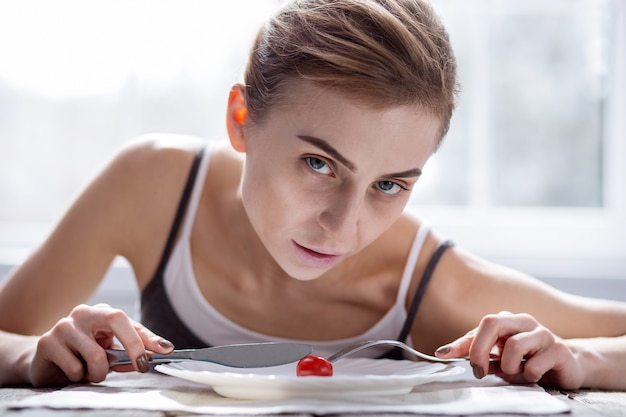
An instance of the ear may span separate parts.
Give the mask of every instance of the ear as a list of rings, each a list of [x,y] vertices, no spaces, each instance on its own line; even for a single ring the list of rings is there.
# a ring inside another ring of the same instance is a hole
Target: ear
[[[245,143],[245,137],[243,127],[247,117],[247,109],[244,92],[244,86],[237,84],[231,88],[228,102],[226,122],[227,130],[232,148],[239,152],[245,152],[246,148]]]

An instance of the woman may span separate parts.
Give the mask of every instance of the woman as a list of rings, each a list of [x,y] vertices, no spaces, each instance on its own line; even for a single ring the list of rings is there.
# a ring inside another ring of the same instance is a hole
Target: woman
[[[423,222],[403,209],[426,163],[447,132],[456,94],[455,62],[445,30],[427,3],[417,0],[314,0],[291,2],[261,29],[251,52],[244,82],[231,88],[226,119],[231,149],[194,138],[151,135],[138,139],[124,148],[74,203],[48,239],[7,281],[0,293],[0,328],[23,334],[46,334],[27,343],[12,380],[40,385],[104,379],[109,368],[104,350],[116,337],[132,357],[134,370],[147,371],[146,351],[168,352],[174,346],[187,347],[273,340],[298,340],[312,344],[316,354],[326,355],[354,341],[365,339],[398,339],[445,358],[469,355],[476,377],[495,373],[512,382],[536,382],[568,388],[589,387],[626,388],[626,304],[566,295],[520,273],[491,264],[445,242]],[[86,300],[95,289],[115,255],[128,259],[141,292],[142,325],[107,306],[70,308]],[[491,369],[488,357],[494,353],[502,358],[499,367]],[[366,349],[362,354],[374,357],[387,353]]]

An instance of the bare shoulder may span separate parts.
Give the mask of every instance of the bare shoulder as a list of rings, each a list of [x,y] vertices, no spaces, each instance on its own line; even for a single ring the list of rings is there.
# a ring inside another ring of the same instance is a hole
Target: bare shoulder
[[[119,216],[123,224],[130,226],[127,230],[128,234],[123,241],[129,244],[120,243],[120,254],[128,259],[139,272],[137,277],[142,285],[151,275],[155,259],[153,250],[149,256],[146,249],[155,244],[157,252],[161,249],[172,223],[196,152],[207,142],[195,137],[179,135],[151,134],[139,137],[128,143],[113,160],[104,175],[114,191],[124,203],[118,207],[120,211]]]
[[[186,179],[189,173],[194,158],[199,150],[207,145],[211,146],[211,163],[209,168],[219,172],[223,169],[231,170],[236,169],[241,169],[242,158],[228,147],[219,142],[212,142],[193,136],[169,134],[148,134],[136,138],[127,143],[121,150],[111,164],[114,173],[125,180],[129,187],[134,187],[131,191],[135,193],[144,191],[150,193],[161,192],[168,195],[168,191],[181,192],[181,179]]]
[[[118,203],[114,208],[118,209],[121,217],[127,216],[138,217],[129,223],[139,225],[148,223],[158,227],[154,221],[164,222],[169,214],[173,214],[191,165],[194,156],[203,143],[199,138],[177,135],[151,134],[136,138],[123,147],[95,182],[94,186],[98,191],[95,198],[107,198],[113,195],[117,196]],[[100,188],[98,182],[102,183]]]
[[[169,200],[182,192],[181,186],[188,174],[194,156],[204,142],[198,138],[179,135],[151,134],[138,137],[123,147],[107,168],[103,174],[103,178],[113,184],[118,193],[126,194],[130,198],[126,200],[129,204],[141,206],[152,205],[162,199]],[[144,214],[159,211],[159,207],[154,206]]]
[[[129,179],[150,180],[164,180],[176,173],[178,169],[184,169],[204,142],[199,138],[191,136],[167,134],[146,134],[138,137],[128,142],[120,151],[113,161],[112,166],[120,170],[122,174],[132,174]]]

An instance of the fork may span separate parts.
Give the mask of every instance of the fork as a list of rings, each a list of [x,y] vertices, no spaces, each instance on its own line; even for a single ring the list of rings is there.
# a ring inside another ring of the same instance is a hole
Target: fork
[[[368,340],[364,341],[358,342],[343,349],[335,353],[326,359],[331,363],[359,351],[373,346],[382,345],[388,345],[400,348],[426,361],[445,363],[469,361],[469,357],[443,359],[423,353],[402,342],[394,340]],[[489,362],[500,362],[500,357],[494,356],[489,358]],[[528,358],[524,357],[520,362],[526,362]]]
[[[386,345],[398,347],[426,361],[447,363],[452,362],[468,361],[468,358],[457,358],[443,359],[423,353],[413,348],[402,342],[394,340],[367,340],[365,341],[358,342],[339,351],[327,358],[328,361],[332,363],[342,358],[367,348],[379,345]]]

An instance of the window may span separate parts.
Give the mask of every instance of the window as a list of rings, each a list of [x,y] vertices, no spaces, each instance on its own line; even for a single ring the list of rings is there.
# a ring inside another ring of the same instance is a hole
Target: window
[[[216,3],[202,0],[176,1],[140,0],[136,1],[112,0],[104,2],[26,0],[0,3],[0,264],[20,262],[35,245],[42,241],[73,199],[123,143],[138,135],[151,132],[172,132],[212,138],[225,138],[225,107],[230,86],[240,79],[251,43],[259,27],[276,7],[278,0],[239,0]]]
[[[441,150],[428,163],[409,205],[443,233],[479,254],[541,276],[626,277],[626,195],[625,96],[626,6],[617,0],[433,0],[450,33],[458,60],[463,92],[450,131]],[[0,229],[0,264],[19,262],[46,235],[72,199],[124,142],[139,134],[156,131],[190,134],[214,138],[224,137],[224,107],[230,85],[239,79],[255,31],[280,0],[244,0],[221,2],[217,11],[211,1],[112,1],[101,2],[26,0],[18,2],[0,2]]]
[[[604,0],[532,0],[528,1],[490,0],[466,2],[462,0],[441,0],[434,2],[448,28],[457,56],[463,92],[448,136],[438,154],[429,161],[412,200],[412,207],[465,246],[488,257],[542,276],[626,277],[626,202],[624,194],[626,153],[624,146],[624,86],[625,10],[623,2]]]

